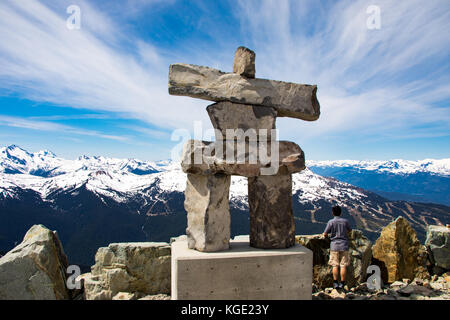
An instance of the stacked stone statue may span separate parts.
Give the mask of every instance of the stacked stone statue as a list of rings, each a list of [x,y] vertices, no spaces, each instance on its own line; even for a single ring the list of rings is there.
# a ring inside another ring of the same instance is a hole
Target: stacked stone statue
[[[305,168],[304,153],[298,145],[292,142],[276,140],[275,122],[277,117],[291,117],[309,121],[318,120],[320,113],[320,106],[316,96],[317,86],[261,79],[255,78],[255,52],[240,46],[235,53],[233,73],[226,73],[212,68],[180,63],[171,65],[169,73],[169,93],[175,95],[188,96],[217,102],[206,108],[215,130],[215,142],[189,140],[184,147],[181,165],[183,170],[187,175],[187,183],[185,193],[185,208],[187,212],[187,228],[188,248],[200,251],[211,252],[229,249],[230,233],[229,191],[232,174],[248,177],[248,192],[250,223],[250,246],[257,248],[287,248],[295,244],[295,225],[292,207],[292,173],[299,172]]]

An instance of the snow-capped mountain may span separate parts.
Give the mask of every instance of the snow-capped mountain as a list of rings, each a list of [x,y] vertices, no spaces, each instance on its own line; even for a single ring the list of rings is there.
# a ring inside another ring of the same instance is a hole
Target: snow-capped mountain
[[[58,231],[66,251],[74,263],[90,265],[98,247],[114,242],[127,241],[168,241],[170,237],[186,233],[186,213],[183,205],[186,176],[181,170],[179,163],[168,161],[153,162],[140,160],[82,156],[74,160],[61,159],[49,151],[30,153],[15,145],[0,149],[0,251],[10,250],[32,224],[40,223]],[[311,169],[293,175],[293,206],[297,234],[320,233],[329,219],[332,204],[340,204],[343,208],[343,214],[355,227],[363,230],[368,237],[374,239],[382,227],[400,215],[405,216],[418,233],[420,239],[424,239],[426,224],[450,224],[450,208],[442,205],[390,201],[374,193],[344,182],[322,176],[314,172],[318,167],[309,165]],[[231,235],[248,234],[247,179],[233,176],[230,191]]]
[[[100,196],[108,197],[118,202],[125,202],[132,198],[143,195],[145,189],[156,183],[163,192],[184,192],[186,181],[186,174],[182,172],[179,164],[171,161],[152,162],[129,159],[121,159],[81,156],[75,160],[68,160],[60,158],[48,151],[41,151],[34,153],[30,153],[19,147],[14,145],[0,149],[0,162],[2,173],[0,173],[0,196],[7,197],[15,197],[14,190],[32,190],[39,194],[43,200],[48,200],[53,193],[71,191],[83,186],[88,190]],[[305,197],[299,201],[306,202],[321,199],[332,200],[344,195],[351,199],[355,200],[365,196],[345,183],[334,183],[333,187],[329,187],[329,179],[323,178],[307,169],[303,172],[294,175],[293,184],[293,192],[302,191]],[[230,197],[232,201],[242,201],[246,203],[247,181],[244,177],[233,176],[230,191]]]
[[[354,161],[350,160],[328,161],[307,161],[307,166],[314,172],[323,176],[332,177],[337,179],[365,189],[373,191],[391,200],[401,200],[440,203],[441,204],[450,205],[450,159],[428,159],[416,161],[401,160],[379,161]]]
[[[158,172],[158,164],[148,161],[142,161],[134,159],[121,159],[107,158],[100,156],[95,156],[91,157],[85,156],[81,156],[75,160],[68,160],[58,157],[53,153],[47,150],[31,153],[15,145],[0,148],[0,172],[11,174],[28,174],[41,177],[52,177],[72,172],[76,172],[90,170],[98,170],[109,169],[115,171],[121,171],[133,173],[139,175]]]
[[[348,160],[324,161],[307,161],[307,167],[326,168],[342,168],[351,167],[359,170],[372,171],[380,173],[405,174],[412,174],[421,172],[424,173],[429,173],[442,176],[450,176],[450,158],[445,159],[429,159],[413,161],[400,159],[384,161],[370,161]]]

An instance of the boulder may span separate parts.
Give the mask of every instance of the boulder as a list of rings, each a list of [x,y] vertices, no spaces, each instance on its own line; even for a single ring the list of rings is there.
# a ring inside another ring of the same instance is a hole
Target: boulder
[[[223,150],[223,145],[220,141],[210,142],[195,140],[188,140],[184,145],[181,164],[182,170],[186,173],[201,175],[221,174],[254,177],[262,175],[286,175],[302,171],[305,167],[305,158],[302,150],[296,143],[285,141],[280,141],[275,144],[271,143],[255,143],[256,152],[253,148],[250,143],[243,143],[225,142],[225,153]],[[227,155],[227,150],[231,150]],[[220,153],[216,155],[216,151]]]
[[[185,199],[184,206],[187,213],[187,227],[186,231],[188,243],[188,247],[199,251],[210,252],[225,250],[229,248],[230,234],[229,190],[231,181],[231,176],[222,174],[204,175],[188,174],[185,192]]]
[[[412,280],[416,277],[430,278],[426,268],[427,252],[425,247],[420,243],[414,230],[404,218],[400,216],[394,221],[382,229],[380,236],[373,247],[373,262],[381,267],[383,281],[389,283],[399,280],[407,279]]]
[[[34,225],[26,233],[22,242],[0,259],[0,300],[62,300],[71,298],[66,286],[66,272],[68,265],[68,261],[60,242],[56,231],[52,231],[41,225]]]
[[[137,294],[135,293],[123,292],[119,292],[111,299],[114,300],[136,300],[137,298]]]
[[[353,287],[365,282],[367,276],[366,271],[370,263],[372,255],[372,243],[364,236],[360,230],[351,230],[349,237],[349,245],[350,265],[347,269],[347,276],[346,283],[349,287]],[[296,236],[296,241],[300,244],[308,248],[313,251],[313,282],[320,288],[331,287],[333,283],[332,272],[332,267],[328,265],[330,250],[330,240],[320,234],[316,235],[302,235]]]
[[[91,267],[91,272],[83,275],[79,278],[84,279],[85,300],[93,300],[129,299],[134,299],[139,296],[162,294],[170,294],[171,254],[170,245],[166,243],[144,242],[137,243],[113,243],[106,247],[99,248],[95,257],[95,265]]]
[[[255,52],[245,47],[241,46],[242,47],[238,47],[235,53],[233,68],[233,72],[248,78],[255,78]]]
[[[168,295],[163,294],[160,294],[156,295],[148,295],[138,299],[139,300],[169,300],[172,298]]]
[[[271,140],[272,136],[272,131],[275,127],[277,113],[275,109],[271,107],[257,107],[250,105],[227,102],[218,102],[207,107],[207,111],[214,128],[217,130],[215,135],[216,141],[223,140],[240,140],[240,135],[244,135],[248,141],[258,141],[262,139]]]
[[[431,254],[430,255],[433,264],[438,267],[443,269],[450,270],[450,228],[443,226],[429,225],[427,229],[427,234],[425,244]]]
[[[398,293],[404,296],[417,295],[431,297],[429,296],[434,296],[435,294],[433,290],[419,285],[410,284],[396,291]]]
[[[313,121],[318,119],[320,115],[320,106],[316,96],[317,86],[262,79],[257,78],[253,79],[245,77],[236,73],[226,73],[212,68],[187,64],[178,63],[170,65],[169,70],[169,95],[187,96],[216,102],[227,101],[257,106],[274,107],[277,111],[279,117],[291,117],[309,121]]]

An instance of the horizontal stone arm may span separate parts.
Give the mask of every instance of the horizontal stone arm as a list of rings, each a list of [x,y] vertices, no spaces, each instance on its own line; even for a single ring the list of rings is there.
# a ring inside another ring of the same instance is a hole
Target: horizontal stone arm
[[[219,102],[224,101],[260,106],[272,107],[276,109],[279,117],[291,117],[309,121],[313,121],[318,119],[320,115],[320,106],[316,96],[317,86],[313,85],[300,84],[255,78],[247,78],[235,73],[225,73],[219,70],[207,67],[179,63],[170,65],[169,72],[169,94],[173,95],[186,96]]]
[[[188,140],[184,145],[181,162],[182,170],[186,173],[190,173],[200,175],[223,174],[250,177],[265,175],[286,175],[299,172],[305,169],[305,158],[304,153],[298,145],[292,142],[286,141],[269,142],[267,145],[259,144],[254,150],[247,142],[240,145],[228,142],[223,143],[195,140]],[[220,155],[215,154],[217,150],[222,150]],[[276,143],[273,151],[272,144]],[[227,150],[227,146],[232,148]]]

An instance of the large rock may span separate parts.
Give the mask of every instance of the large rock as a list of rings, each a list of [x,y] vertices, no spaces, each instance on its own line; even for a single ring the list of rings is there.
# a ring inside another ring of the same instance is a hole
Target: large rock
[[[255,78],[255,79],[248,78],[235,73],[225,73],[215,69],[207,67],[179,63],[170,65],[169,72],[169,94],[173,95],[186,96],[219,102],[222,101],[228,101],[250,105],[272,107],[276,109],[279,117],[288,117],[297,118],[310,121],[317,120],[320,115],[320,106],[316,96],[317,86],[313,85],[300,84]]]
[[[349,237],[349,245],[350,265],[347,269],[347,277],[346,282],[349,287],[353,287],[366,281],[367,273],[366,275],[367,268],[370,264],[372,256],[372,243],[364,236],[360,230],[351,230]],[[314,282],[316,286],[323,289],[325,288],[332,287],[333,283],[332,272],[332,267],[328,265],[330,250],[330,240],[319,234],[317,235],[302,235],[296,236],[296,241],[300,244],[308,248],[313,251],[313,268]]]
[[[238,47],[235,53],[233,68],[233,72],[248,78],[255,78],[255,53],[251,50],[245,47],[241,46],[242,47]]]
[[[67,259],[57,235],[56,231],[52,231],[41,225],[33,225],[26,234],[22,242],[0,259],[0,300],[55,300],[70,299],[70,294],[66,287],[66,272],[68,265]]]
[[[185,201],[184,206],[187,213],[187,227],[186,231],[188,243],[188,248],[200,251],[211,252],[229,249],[230,233],[229,189],[232,178],[228,175],[220,174],[204,175],[188,174],[185,192]]]
[[[290,175],[281,175],[252,177],[248,179],[248,194],[250,225],[250,246],[257,248],[271,249],[280,248],[287,248],[295,245],[295,225],[292,207],[292,176]]]
[[[183,149],[181,165],[184,172],[201,175],[209,175],[219,173],[230,175],[238,175],[248,177],[253,177],[263,175],[286,175],[302,171],[305,167],[305,160],[303,151],[298,145],[292,142],[285,141],[261,143],[251,142],[243,143],[231,141],[227,141],[223,143],[219,141],[214,142],[210,142],[195,140],[188,140],[185,144]],[[222,153],[216,156],[216,151]],[[275,154],[278,150],[278,156]]]
[[[91,268],[91,272],[80,276],[84,281],[85,299],[90,300],[110,300],[114,298],[128,296],[136,298],[148,295],[163,294],[170,294],[171,254],[170,245],[166,243],[143,242],[139,243],[113,243],[106,247],[99,248],[95,257],[95,265]]]
[[[277,113],[275,109],[271,107],[256,107],[254,106],[229,102],[218,102],[207,107],[207,111],[214,128],[218,130],[216,133],[216,140],[238,140],[240,135],[245,134],[247,139],[251,141],[258,141],[262,139],[266,140],[270,140],[272,136],[272,129],[275,129],[275,125]]]
[[[450,269],[450,228],[443,226],[429,225],[427,229],[427,234],[425,244],[431,253],[431,258],[433,263],[437,266],[444,269]]]
[[[429,275],[426,269],[426,261],[427,257],[426,248],[420,243],[414,230],[404,218],[400,216],[394,221],[382,229],[380,236],[373,247],[373,253],[374,263],[378,264],[381,268],[383,281],[390,283],[398,280],[407,279],[413,280],[415,277],[428,278]]]

